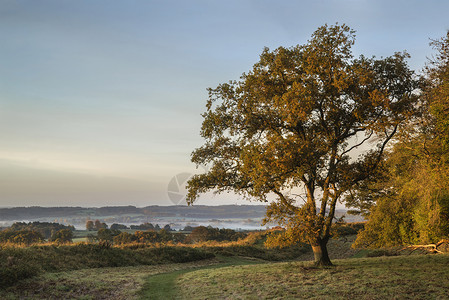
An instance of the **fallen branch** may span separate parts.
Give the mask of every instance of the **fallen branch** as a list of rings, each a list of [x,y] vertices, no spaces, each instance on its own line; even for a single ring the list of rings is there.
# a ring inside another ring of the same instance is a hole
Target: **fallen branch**
[[[437,249],[439,246],[445,243],[449,243],[449,241],[447,240],[442,240],[438,242],[439,243],[424,245],[410,245],[400,250],[401,251],[406,250],[410,250],[411,248],[411,253],[410,251],[409,255],[415,251],[419,249],[421,249],[427,251],[431,253],[440,253],[440,254],[444,253],[444,252]]]

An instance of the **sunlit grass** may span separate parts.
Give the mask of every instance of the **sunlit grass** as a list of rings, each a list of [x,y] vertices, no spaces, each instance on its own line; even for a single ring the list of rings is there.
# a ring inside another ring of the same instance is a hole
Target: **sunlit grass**
[[[259,265],[229,267],[217,269],[200,270],[183,274],[176,281],[179,297],[183,299],[263,299],[282,298],[291,299],[295,298],[308,299],[447,299],[449,288],[449,255],[422,255],[420,256],[404,256],[335,260],[335,267],[325,269],[312,267],[310,263],[304,262],[274,263]]]
[[[336,258],[372,254],[372,250],[359,252],[350,248],[354,236],[329,241],[329,249],[336,267],[325,269],[312,268],[311,262],[270,263],[269,260],[312,259],[313,254],[309,251],[303,252],[304,248],[290,249],[263,249],[261,236],[248,240],[226,243],[206,242],[197,249],[198,244],[187,247],[166,247],[162,245],[135,244],[109,248],[96,244],[76,244],[59,246],[50,244],[28,247],[3,247],[0,251],[1,277],[20,275],[22,280],[15,284],[6,285],[0,293],[0,299],[72,299],[134,299],[140,297],[144,299],[224,299],[257,299],[261,298],[306,299],[445,299],[449,285],[449,255],[429,255],[364,258],[337,260]],[[217,254],[221,260],[203,260]],[[199,260],[201,261],[179,264],[173,262]],[[260,265],[241,266],[256,263]],[[29,275],[26,271],[36,272]],[[25,272],[21,275],[15,271]]]

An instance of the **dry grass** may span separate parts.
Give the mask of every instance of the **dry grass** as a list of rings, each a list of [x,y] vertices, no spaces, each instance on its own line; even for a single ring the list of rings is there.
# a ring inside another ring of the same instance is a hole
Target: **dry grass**
[[[6,287],[14,285],[21,280],[29,278],[48,272],[59,272],[93,268],[124,267],[128,266],[149,265],[178,263],[198,261],[214,257],[214,255],[197,249],[173,247],[159,247],[161,248],[150,247],[135,249],[123,249],[111,247],[107,247],[97,244],[51,245],[36,245],[29,247],[4,247],[0,248],[0,287]]]
[[[99,268],[53,273],[48,273],[29,279],[21,281],[19,284],[0,291],[0,299],[109,299],[138,299],[138,292],[145,281],[145,278],[151,275],[201,267],[217,263],[216,259],[210,259],[198,262],[178,264],[171,264],[148,266],[106,268]]]
[[[449,295],[449,255],[423,255],[419,256],[404,256],[335,260],[336,266],[331,268],[324,269],[311,267],[310,263],[301,262],[283,263],[274,263],[259,265],[229,267],[217,269],[199,270],[181,275],[176,282],[179,298],[184,299],[447,299]]]

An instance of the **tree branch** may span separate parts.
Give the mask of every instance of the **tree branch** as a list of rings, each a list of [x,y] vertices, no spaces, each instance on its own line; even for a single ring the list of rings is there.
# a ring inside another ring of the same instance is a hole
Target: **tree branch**
[[[371,131],[369,135],[366,137],[359,143],[346,150],[339,155],[342,156],[348,153],[354,149],[360,146],[366,142],[366,141],[372,137],[373,133],[373,131]]]
[[[293,212],[295,212],[297,209],[297,207],[291,204],[286,198],[283,194],[274,188],[271,190],[277,195],[278,195],[282,203],[289,209]]]

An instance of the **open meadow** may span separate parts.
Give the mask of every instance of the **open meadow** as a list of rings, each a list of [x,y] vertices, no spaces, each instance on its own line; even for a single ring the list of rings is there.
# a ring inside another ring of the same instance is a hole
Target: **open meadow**
[[[443,299],[447,298],[449,287],[449,254],[429,254],[425,251],[397,251],[400,249],[378,250],[357,250],[350,247],[356,236],[346,236],[329,242],[331,257],[335,266],[317,268],[313,266],[313,253],[309,247],[274,250],[264,248],[260,240],[254,240],[252,245],[223,244],[198,247],[153,247],[129,249],[116,247],[106,247],[96,244],[79,244],[63,246],[45,245],[39,246],[2,248],[0,257],[2,265],[0,299],[7,299]]]
[[[261,265],[235,266],[194,271],[180,275],[175,282],[177,293],[177,298],[182,299],[447,299],[449,295],[449,255],[415,255],[407,256],[360,258],[334,260],[335,266],[326,268],[316,268],[307,262],[270,263]]]
[[[146,265],[122,267],[93,268],[69,271],[57,272],[50,272],[28,279],[22,281],[15,285],[0,291],[0,298],[3,299],[109,299],[138,299],[140,290],[145,282],[147,277],[157,274],[174,272],[185,269],[193,270],[196,268],[217,263],[215,259],[208,259],[197,262],[177,264]]]

